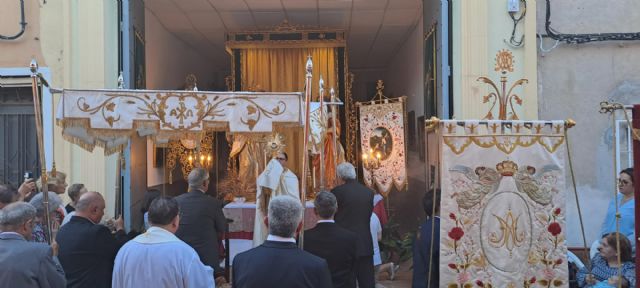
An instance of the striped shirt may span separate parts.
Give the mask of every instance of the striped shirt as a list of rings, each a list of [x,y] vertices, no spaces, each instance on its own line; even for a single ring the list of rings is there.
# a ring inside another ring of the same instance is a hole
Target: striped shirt
[[[607,261],[598,253],[597,253],[592,260],[592,270],[590,274],[593,274],[595,277],[598,282],[604,281],[606,283],[609,278],[618,274],[619,267],[610,267]],[[635,264],[632,262],[623,262],[621,269],[622,277],[626,279],[629,283],[630,288],[636,288]],[[577,277],[579,287],[597,287],[595,286],[587,286],[585,280],[586,276],[590,273],[587,270],[586,266],[579,270]]]

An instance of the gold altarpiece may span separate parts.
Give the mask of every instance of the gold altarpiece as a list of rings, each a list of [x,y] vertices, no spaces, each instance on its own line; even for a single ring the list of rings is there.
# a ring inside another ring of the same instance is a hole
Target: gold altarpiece
[[[346,125],[351,114],[355,115],[355,106],[352,101],[350,88],[353,77],[348,77],[345,31],[336,30],[316,29],[290,25],[286,21],[278,26],[262,30],[231,33],[227,34],[226,48],[232,59],[232,75],[227,81],[228,89],[234,91],[252,91],[261,92],[265,91],[296,92],[304,91],[305,77],[304,70],[308,55],[313,59],[313,70],[312,101],[319,101],[319,84],[320,77],[324,80],[325,94],[325,101],[330,100],[329,89],[334,88],[336,95],[345,105],[338,107],[339,125],[345,128],[340,142],[345,144],[345,137],[355,133],[352,126]],[[258,173],[264,169],[264,156],[252,155],[241,155],[241,151],[245,149],[254,153],[264,151],[264,143],[259,136],[242,136],[232,139],[230,161],[230,168],[242,179],[255,179]],[[284,150],[289,156],[289,168],[301,178],[303,151],[303,129],[280,129],[274,126],[274,131],[284,136],[286,145]],[[344,148],[347,161],[355,161],[355,144]],[[325,168],[325,175],[335,172],[334,165]],[[248,161],[251,159],[260,159],[260,161]]]

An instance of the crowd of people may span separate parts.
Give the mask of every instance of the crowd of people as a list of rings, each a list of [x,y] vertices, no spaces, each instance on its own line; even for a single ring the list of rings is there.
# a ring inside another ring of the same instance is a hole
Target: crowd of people
[[[0,285],[11,287],[216,287],[216,278],[226,274],[220,263],[220,244],[226,224],[221,202],[205,193],[209,188],[209,172],[195,167],[188,176],[189,191],[174,198],[161,196],[159,191],[149,190],[142,205],[146,232],[135,237],[125,234],[122,216],[103,226],[105,200],[100,193],[88,190],[82,183],[67,187],[64,174],[49,176],[47,202],[43,193],[34,193],[42,188],[40,181],[26,180],[17,190],[8,185],[0,185],[0,273]],[[232,287],[376,287],[377,274],[386,273],[392,281],[399,266],[392,263],[382,263],[379,244],[384,216],[374,209],[380,202],[380,196],[356,180],[356,170],[352,164],[344,162],[337,166],[337,174],[340,184],[331,190],[317,193],[313,204],[318,223],[299,237],[303,224],[303,207],[299,199],[286,195],[274,195],[269,199],[267,212],[263,220],[269,234],[261,245],[237,255],[233,260],[231,281]],[[602,238],[593,245],[597,247],[590,266],[578,270],[576,280],[579,287],[636,287],[634,256],[635,252],[634,189],[633,168],[622,170],[618,183],[619,193],[609,206],[601,231]],[[440,221],[439,214],[440,190],[426,192],[421,202],[427,219],[418,229],[413,246],[412,287],[439,287],[439,241]],[[66,191],[71,201],[65,207],[59,195]],[[50,221],[51,234],[47,233],[46,218]],[[614,220],[619,214],[619,224]]]

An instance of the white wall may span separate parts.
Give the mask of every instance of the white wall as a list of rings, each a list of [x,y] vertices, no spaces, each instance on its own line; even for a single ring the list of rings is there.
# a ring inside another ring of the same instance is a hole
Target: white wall
[[[421,18],[405,42],[391,60],[385,76],[385,95],[389,97],[391,94],[395,97],[402,96],[407,96],[406,112],[415,111],[415,122],[419,117],[424,115],[424,104],[423,67],[424,63],[423,52],[423,18]],[[416,161],[417,156],[417,152],[409,152],[408,157],[408,162],[407,177],[414,178],[424,181],[424,167],[422,162]]]
[[[423,66],[423,22],[421,18],[405,42],[393,57],[387,70],[384,78],[385,84],[385,96],[393,95],[394,97],[403,96],[408,96],[407,111],[415,111],[416,119],[420,116],[424,115],[424,107]]]
[[[598,113],[600,101],[610,100],[627,104],[640,104],[640,41],[609,41],[577,45],[560,44],[550,52],[538,51],[538,77],[539,115],[540,119],[564,119],[571,118],[577,121],[577,126],[569,130],[573,166],[575,170],[578,191],[588,245],[596,239],[609,202],[614,192],[615,174],[612,157],[611,120],[610,116]],[[616,5],[607,5],[597,0],[584,0],[580,1],[551,1],[551,27],[564,33],[638,32],[640,25],[640,2],[629,0],[616,1]],[[578,215],[572,188],[567,191],[567,233],[569,246],[583,246]],[[546,5],[545,1],[538,1],[537,33],[546,34],[544,27]],[[545,49],[551,48],[556,41],[546,38],[543,43]]]
[[[206,56],[197,52],[173,34],[165,29],[156,17],[148,11],[145,12],[145,40],[146,66],[147,76],[146,81],[148,89],[177,89],[183,86],[186,75],[192,73],[196,75],[200,90],[208,89],[208,83],[213,82],[216,75],[214,68],[214,64]]]
[[[205,90],[211,89],[211,83],[221,82],[218,78],[224,78],[224,71],[214,71],[214,64],[205,55],[201,55],[170,32],[165,29],[159,21],[153,14],[146,10],[145,17],[145,40],[146,66],[147,76],[146,81],[147,89],[174,90],[183,87],[186,75],[191,73],[195,74],[198,80],[198,89]],[[152,186],[164,183],[164,175],[163,168],[153,168],[153,144],[147,144],[147,154],[151,157],[147,157],[147,186]]]

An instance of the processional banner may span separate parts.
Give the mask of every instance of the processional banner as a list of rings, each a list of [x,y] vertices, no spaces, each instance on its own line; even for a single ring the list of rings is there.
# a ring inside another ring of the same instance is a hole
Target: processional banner
[[[406,174],[405,115],[404,101],[396,101],[398,102],[375,104],[363,104],[359,105],[361,146],[362,152],[368,156],[370,160],[379,161],[375,167],[364,165],[363,169],[364,179],[365,183],[369,186],[377,186],[382,194],[387,195],[394,185],[399,191],[404,188],[407,182]]]
[[[302,116],[302,93],[217,92],[132,90],[117,89],[119,90],[64,90],[59,103],[56,117],[59,125],[63,127],[63,137],[90,151],[97,145],[105,148],[105,155],[120,150],[132,134],[137,133],[141,136],[151,136],[158,142],[166,142],[170,139],[186,139],[196,137],[206,130],[227,131],[234,133],[271,133],[274,123],[286,125],[301,126],[303,122]]]
[[[440,278],[440,287],[568,287],[567,254],[565,243],[565,154],[565,123],[561,121],[441,121],[435,132],[440,151],[441,183]]]

